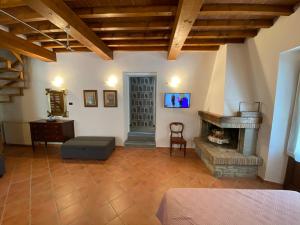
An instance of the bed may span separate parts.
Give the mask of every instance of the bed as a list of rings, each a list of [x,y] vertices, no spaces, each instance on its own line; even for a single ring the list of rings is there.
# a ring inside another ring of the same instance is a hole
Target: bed
[[[157,216],[162,225],[300,225],[300,195],[298,192],[277,190],[256,190],[234,189],[212,189],[190,188],[184,189],[171,189],[165,193],[157,213]]]

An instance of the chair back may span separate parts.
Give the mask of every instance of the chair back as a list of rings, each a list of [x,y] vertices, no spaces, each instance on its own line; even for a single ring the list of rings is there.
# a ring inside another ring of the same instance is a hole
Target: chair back
[[[170,130],[171,132],[170,137],[173,137],[173,135],[177,135],[178,137],[178,135],[182,138],[183,136],[184,124],[180,122],[173,122],[168,126],[170,126]]]

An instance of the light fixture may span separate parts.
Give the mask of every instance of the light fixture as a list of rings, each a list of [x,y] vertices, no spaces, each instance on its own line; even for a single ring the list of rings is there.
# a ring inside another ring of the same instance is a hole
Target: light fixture
[[[113,75],[111,76],[110,76],[106,82],[106,84],[110,87],[115,87],[117,85],[118,81],[117,77]]]
[[[175,77],[172,77],[170,83],[169,81],[169,86],[173,87],[174,88],[178,87],[178,85],[179,85],[181,81],[180,80],[177,76],[173,76]]]
[[[63,85],[64,81],[62,77],[58,76],[56,77],[55,78],[52,82],[52,85],[58,88],[59,88]]]

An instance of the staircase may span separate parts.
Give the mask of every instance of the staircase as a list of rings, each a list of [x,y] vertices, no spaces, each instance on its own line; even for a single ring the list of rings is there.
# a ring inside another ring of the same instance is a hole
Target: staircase
[[[24,64],[23,60],[19,54],[13,52],[8,56],[8,55],[4,56],[0,56],[0,103],[10,103],[13,101],[13,97],[19,96],[23,96],[23,91],[26,87],[26,82],[24,78]]]
[[[154,148],[156,147],[155,136],[155,132],[153,131],[132,131],[128,133],[128,138],[125,142],[125,147],[138,148],[150,148],[148,149]]]

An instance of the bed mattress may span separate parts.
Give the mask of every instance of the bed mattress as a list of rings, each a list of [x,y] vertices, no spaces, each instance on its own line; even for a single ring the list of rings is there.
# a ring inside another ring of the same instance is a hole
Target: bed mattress
[[[300,195],[298,192],[277,190],[259,190],[225,189],[188,189],[171,189],[165,193],[160,205],[157,216],[163,225],[300,225]]]

